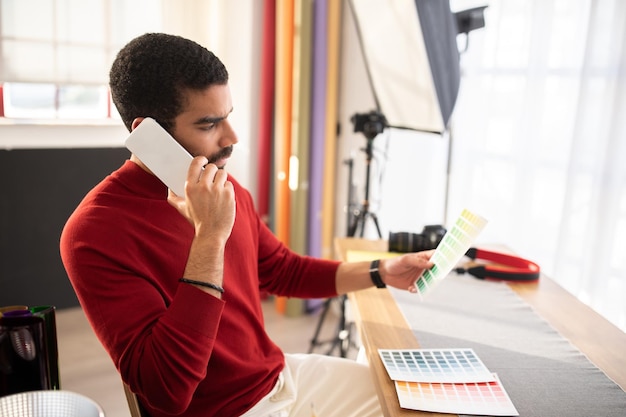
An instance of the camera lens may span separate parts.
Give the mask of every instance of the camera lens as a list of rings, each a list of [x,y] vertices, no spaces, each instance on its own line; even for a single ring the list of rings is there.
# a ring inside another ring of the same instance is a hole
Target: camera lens
[[[421,234],[406,232],[389,232],[388,249],[391,252],[407,253],[412,252],[417,252],[436,248],[442,239],[446,232],[446,230],[443,226],[437,225],[424,226],[423,232]]]

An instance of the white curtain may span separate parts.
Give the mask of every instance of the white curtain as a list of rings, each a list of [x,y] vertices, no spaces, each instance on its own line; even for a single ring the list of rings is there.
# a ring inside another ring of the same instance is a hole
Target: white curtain
[[[622,0],[490,0],[485,11],[486,27],[470,34],[467,52],[463,54],[461,91],[452,122],[452,160],[447,218],[455,218],[463,207],[468,207],[487,217],[490,222],[481,236],[481,242],[502,242],[519,254],[539,263],[545,273],[622,329],[626,331],[626,2]],[[478,4],[465,0],[452,1],[453,9],[464,9]]]

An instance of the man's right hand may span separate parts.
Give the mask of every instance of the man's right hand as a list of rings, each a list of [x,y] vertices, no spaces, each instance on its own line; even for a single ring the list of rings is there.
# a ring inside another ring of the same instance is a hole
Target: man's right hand
[[[231,233],[235,218],[236,208],[235,195],[233,185],[227,178],[227,172],[213,164],[207,164],[207,159],[203,156],[194,158],[190,165],[185,186],[185,197],[178,196],[170,190],[167,201],[178,210],[194,227],[197,237],[208,237],[221,240],[224,245]]]

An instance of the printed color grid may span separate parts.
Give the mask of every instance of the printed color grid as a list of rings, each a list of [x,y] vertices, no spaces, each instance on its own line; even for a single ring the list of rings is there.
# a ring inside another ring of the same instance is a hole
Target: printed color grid
[[[427,383],[400,381],[395,381],[396,389],[401,407],[407,409],[456,414],[468,414],[498,416],[518,416],[519,414],[495,374],[495,380],[490,382],[456,384],[458,383]]]
[[[447,276],[465,254],[478,234],[482,231],[487,222],[484,218],[465,209],[461,214],[452,227],[443,237],[431,259],[435,265],[427,271],[416,281],[416,286],[421,297]]]
[[[472,349],[443,349],[435,350],[427,349],[397,350],[379,349],[379,354],[391,379],[398,381],[421,382],[453,382],[457,383],[494,381],[493,375],[482,362]]]

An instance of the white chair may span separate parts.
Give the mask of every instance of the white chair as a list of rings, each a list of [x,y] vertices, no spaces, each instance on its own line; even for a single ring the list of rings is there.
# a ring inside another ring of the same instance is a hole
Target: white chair
[[[29,391],[0,397],[0,416],[5,417],[105,417],[103,410],[96,402],[89,398],[80,394],[74,392],[61,390],[41,390],[37,391]]]

